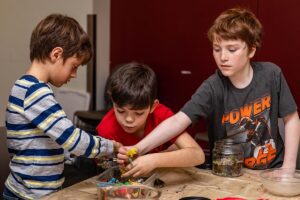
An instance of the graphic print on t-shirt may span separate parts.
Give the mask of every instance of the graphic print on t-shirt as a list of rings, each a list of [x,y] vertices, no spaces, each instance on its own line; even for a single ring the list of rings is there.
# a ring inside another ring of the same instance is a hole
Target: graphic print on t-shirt
[[[273,139],[271,135],[270,124],[270,113],[271,97],[268,95],[254,101],[245,105],[239,108],[233,109],[224,113],[222,120],[222,124],[226,127],[227,134],[227,138],[231,138],[236,142],[243,144],[245,158],[244,163],[246,167],[256,169],[265,169],[274,159],[276,155],[276,147]]]

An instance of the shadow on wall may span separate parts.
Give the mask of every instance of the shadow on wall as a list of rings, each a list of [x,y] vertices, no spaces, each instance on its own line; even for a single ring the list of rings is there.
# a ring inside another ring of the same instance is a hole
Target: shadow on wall
[[[1,161],[0,168],[0,199],[2,196],[4,185],[4,183],[9,173],[9,160],[10,162],[9,154],[7,149],[6,138],[6,131],[5,127],[0,127],[0,157]]]
[[[90,94],[87,92],[73,89],[67,88],[58,88],[56,92],[55,93],[55,97],[56,99],[62,107],[68,118],[72,121],[73,121],[74,113],[79,110],[89,110],[90,102]]]

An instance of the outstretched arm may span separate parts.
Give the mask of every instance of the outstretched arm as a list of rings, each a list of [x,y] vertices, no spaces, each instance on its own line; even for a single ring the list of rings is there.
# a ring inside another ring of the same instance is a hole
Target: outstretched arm
[[[136,145],[135,145],[138,149],[140,155],[144,154],[148,152],[154,148],[168,141],[181,133],[191,124],[191,120],[190,119],[187,115],[180,111],[178,113],[160,123],[155,129]]]
[[[171,167],[190,167],[201,164],[205,161],[205,157],[204,153],[202,149],[190,135],[186,132],[178,137],[174,145],[176,150],[164,152],[149,154],[141,156],[134,160],[131,164],[127,165],[126,170],[129,170],[123,176],[132,176],[134,177],[146,175],[150,172],[156,168]]]
[[[42,136],[46,135],[50,137],[53,141],[49,142],[53,147],[51,148],[57,148],[57,145],[51,144],[55,142],[63,148],[76,155],[81,155],[92,158],[110,154],[117,150],[122,145],[119,143],[113,142],[104,138],[93,136],[80,129],[76,128],[73,124],[67,117],[65,113],[62,108],[56,100],[52,91],[49,86],[43,83],[38,84],[29,87],[24,100],[24,116],[33,124],[37,127],[34,131]],[[35,149],[35,151],[39,151],[41,149]]]
[[[295,169],[296,167],[296,162],[299,145],[300,137],[300,125],[299,116],[297,112],[295,112],[291,114],[283,118],[283,119],[285,126],[285,153],[283,165],[282,167],[285,168],[291,168]]]

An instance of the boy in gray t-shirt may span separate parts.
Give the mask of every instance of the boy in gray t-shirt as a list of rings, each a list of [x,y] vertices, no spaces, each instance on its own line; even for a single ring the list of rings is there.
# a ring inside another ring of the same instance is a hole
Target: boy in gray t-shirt
[[[300,135],[299,126],[299,117],[296,104],[280,68],[271,63],[251,62],[256,51],[261,45],[262,26],[254,14],[246,9],[234,8],[225,11],[217,18],[208,32],[208,37],[212,43],[213,49],[213,55],[218,68],[217,72],[204,81],[191,98],[178,113],[164,121],[145,138],[136,145],[140,154],[144,153],[177,135],[201,118],[206,118],[208,122],[208,133],[211,149],[216,140],[224,138],[230,138],[245,144],[245,166],[252,169],[263,169],[275,167],[295,168]],[[285,148],[278,131],[278,118],[283,118],[285,125]],[[129,147],[124,147],[119,150],[119,162],[123,163],[127,158],[125,153]],[[137,174],[140,169],[128,166],[129,171],[125,175]]]

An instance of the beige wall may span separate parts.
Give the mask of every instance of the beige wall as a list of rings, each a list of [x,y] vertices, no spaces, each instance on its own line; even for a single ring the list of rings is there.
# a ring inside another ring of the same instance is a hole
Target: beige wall
[[[98,17],[99,22],[103,25],[104,34],[98,33],[103,44],[103,46],[98,50],[97,58],[101,61],[97,63],[104,72],[104,73],[97,72],[101,77],[98,82],[97,85],[100,89],[98,93],[100,98],[103,93],[101,90],[102,79],[106,79],[108,72],[108,52],[107,48],[109,42],[107,38],[109,33],[108,30],[109,24],[107,16],[109,16],[109,0],[28,0],[24,1],[20,0],[0,0],[0,55],[1,67],[0,78],[1,82],[0,87],[0,126],[3,126],[5,121],[5,108],[10,90],[15,80],[22,75],[30,64],[29,57],[29,43],[31,32],[37,23],[46,16],[51,13],[60,13],[68,15],[78,20],[82,26],[86,31],[87,23],[86,15],[100,12],[101,19]],[[78,72],[77,78],[67,85],[65,87],[82,90],[86,90],[86,68],[82,67]],[[102,99],[96,104],[99,109],[102,105]],[[99,55],[104,52],[103,56]]]
[[[106,81],[107,78],[109,74],[110,54],[109,55],[110,49],[110,0],[95,0],[94,3],[94,11],[97,15],[97,71],[97,100],[96,105],[97,109],[103,109],[104,107],[104,89]]]

